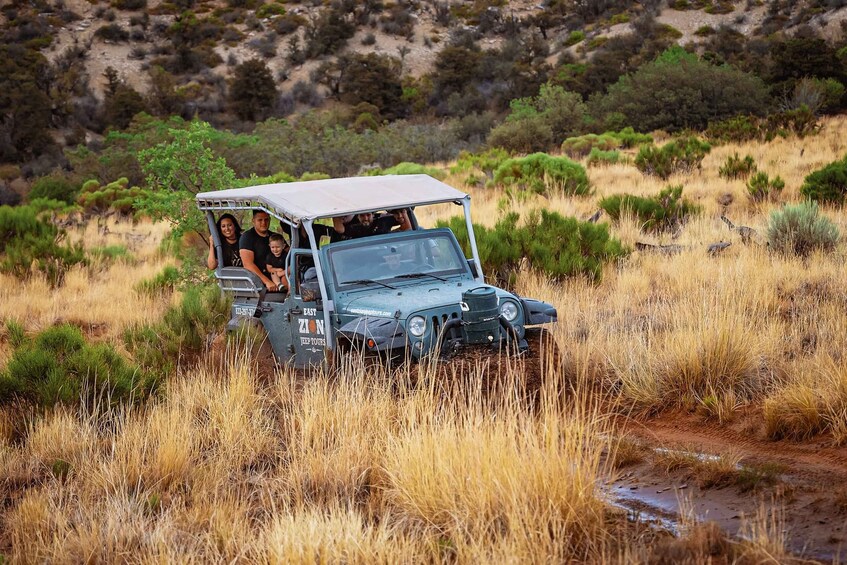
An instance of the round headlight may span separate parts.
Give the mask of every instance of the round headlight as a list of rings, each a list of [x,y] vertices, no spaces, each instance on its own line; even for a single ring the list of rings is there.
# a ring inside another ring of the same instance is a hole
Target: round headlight
[[[517,318],[519,311],[517,304],[515,302],[507,300],[501,303],[500,308],[500,313],[509,323],[513,322]]]
[[[408,320],[407,328],[410,334],[416,337],[420,337],[424,334],[426,327],[426,322],[424,318],[420,316],[414,316]]]

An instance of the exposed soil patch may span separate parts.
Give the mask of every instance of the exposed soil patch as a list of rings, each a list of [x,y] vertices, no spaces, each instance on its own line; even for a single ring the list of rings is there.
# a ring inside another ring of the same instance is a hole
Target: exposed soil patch
[[[628,435],[656,450],[686,450],[695,458],[707,458],[730,454],[738,463],[739,473],[744,469],[770,468],[779,470],[773,482],[764,481],[747,492],[737,485],[707,488],[690,470],[661,467],[662,458],[647,455],[643,461],[627,466],[620,477],[610,485],[608,495],[614,503],[663,527],[675,528],[687,508],[701,521],[713,521],[731,536],[745,536],[744,524],[765,507],[782,514],[788,548],[798,556],[829,562],[842,558],[847,552],[847,449],[832,446],[822,439],[800,443],[767,440],[763,435],[760,410],[750,409],[730,425],[719,426],[704,420],[700,416],[681,413],[671,413],[647,420],[623,422],[623,428]]]

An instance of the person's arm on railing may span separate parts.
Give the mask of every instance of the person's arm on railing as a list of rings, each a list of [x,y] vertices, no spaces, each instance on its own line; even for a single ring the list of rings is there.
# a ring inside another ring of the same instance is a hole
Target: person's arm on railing
[[[244,249],[240,249],[239,253],[243,264],[243,268],[244,268],[257,275],[262,281],[269,291],[274,292],[278,290],[277,284],[275,283],[264,274],[255,262],[255,254],[252,250]]]

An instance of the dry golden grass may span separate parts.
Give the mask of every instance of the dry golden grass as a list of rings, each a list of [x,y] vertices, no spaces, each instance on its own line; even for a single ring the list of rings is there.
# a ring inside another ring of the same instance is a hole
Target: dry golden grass
[[[605,425],[596,408],[557,406],[548,395],[539,412],[509,397],[483,404],[473,397],[444,399],[433,385],[398,393],[380,376],[369,378],[360,370],[357,378],[318,376],[293,386],[291,373],[280,372],[272,383],[260,386],[247,365],[237,361],[217,369],[201,368],[171,379],[164,398],[145,407],[113,412],[100,427],[87,413],[56,411],[34,422],[23,445],[3,445],[2,470],[32,484],[3,520],[11,539],[11,558],[16,561],[123,561],[245,560],[275,562],[359,562],[434,561],[453,555],[462,562],[536,562],[591,557],[604,545],[605,504],[598,495],[598,477],[604,474]],[[67,474],[56,475],[55,460],[67,462]]]
[[[720,421],[731,420],[737,408],[769,398],[769,429],[778,430],[781,417],[792,428],[794,404],[784,405],[781,399],[792,394],[799,399],[815,397],[812,410],[838,443],[845,441],[846,424],[841,382],[833,375],[832,362],[843,375],[847,340],[847,319],[844,314],[847,273],[843,267],[847,250],[843,241],[832,254],[817,254],[805,260],[772,254],[763,244],[769,214],[784,203],[800,201],[799,189],[806,174],[847,154],[847,117],[828,119],[820,135],[802,140],[793,138],[715,147],[695,174],[675,176],[667,182],[645,177],[629,164],[588,169],[595,193],[592,197],[532,198],[514,204],[518,212],[543,207],[586,218],[596,210],[599,198],[615,193],[654,194],[667,184],[684,184],[684,193],[702,207],[702,213],[687,223],[675,241],[668,235],[653,236],[642,233],[634,220],[625,218],[610,228],[624,243],[678,243],[686,248],[674,257],[638,251],[620,263],[607,267],[601,285],[575,279],[558,285],[531,273],[522,273],[518,281],[518,292],[555,303],[561,319],[554,333],[565,351],[567,376],[583,376],[616,392],[625,409],[661,410],[670,405],[699,408]],[[780,202],[755,204],[748,200],[743,181],[725,181],[717,173],[726,158],[735,153],[752,155],[762,169],[787,181]],[[497,219],[500,192],[472,189],[476,219],[491,226]],[[737,224],[758,230],[760,243],[746,244],[718,218],[723,212]],[[842,208],[827,208],[823,211],[847,234],[847,215]],[[706,246],[721,240],[733,245],[717,257],[707,256]],[[733,199],[726,207],[718,201],[728,193]],[[456,213],[455,207],[440,210],[441,217]],[[460,185],[460,176],[449,180]]]
[[[155,276],[166,265],[174,261],[158,252],[160,245],[167,232],[167,225],[142,222],[137,225],[111,220],[102,223],[107,229],[105,234],[93,221],[82,227],[69,230],[69,240],[82,241],[87,249],[116,245],[122,245],[128,249],[132,259],[107,263],[95,260],[89,266],[72,268],[67,274],[64,285],[52,290],[44,279],[36,276],[22,282],[8,275],[0,274],[0,320],[14,320],[22,324],[29,331],[38,331],[65,321],[78,325],[86,332],[113,340],[120,336],[124,328],[136,322],[152,322],[158,320],[169,304],[159,299],[142,295],[132,290],[138,281]],[[0,361],[6,354],[4,348],[0,348]]]
[[[745,404],[763,405],[769,434],[801,438],[823,431],[836,443],[847,442],[847,341],[845,247],[803,260],[778,256],[756,244],[746,245],[719,220],[720,213],[762,232],[774,204],[748,203],[742,182],[719,179],[717,169],[731,153],[752,154],[761,169],[786,179],[785,201],[797,201],[803,176],[847,152],[846,118],[835,118],[818,137],[714,148],[697,173],[670,179],[704,208],[674,241],[687,247],[673,258],[638,252],[606,269],[600,285],[577,279],[558,283],[528,271],[518,275],[517,291],[556,304],[561,321],[552,329],[564,356],[538,406],[529,406],[516,395],[486,396],[481,387],[465,387],[489,368],[483,363],[445,390],[425,365],[415,387],[410,374],[351,368],[305,380],[283,370],[269,382],[256,380],[248,361],[234,351],[223,365],[203,365],[171,376],[162,396],[143,406],[115,409],[105,414],[60,410],[23,419],[17,407],[0,408],[0,494],[10,504],[0,516],[0,549],[14,562],[136,561],[141,562],[476,562],[649,561],[652,536],[619,539],[599,489],[611,475],[615,451],[625,454],[593,393],[601,389],[622,410],[660,411],[672,405],[699,410],[723,423]],[[173,297],[145,297],[131,290],[137,281],[155,275],[169,262],[158,253],[164,226],[112,224],[105,235],[93,224],[71,235],[91,247],[126,244],[135,260],[72,269],[63,288],[53,292],[38,277],[23,283],[0,277],[0,320],[16,320],[33,332],[64,320],[77,323],[96,338],[116,342],[127,325],[158,320]],[[628,164],[589,169],[596,194],[589,197],[534,197],[509,203],[522,215],[539,206],[584,218],[596,211],[598,198],[619,192],[654,194],[668,183],[645,177]],[[778,520],[764,511],[752,523],[743,553],[752,560],[785,557]],[[491,226],[497,220],[503,192],[471,188],[476,220]],[[692,526],[684,558],[705,563],[718,535],[712,529]],[[610,228],[623,242],[670,242],[670,236],[645,236],[631,217]],[[450,205],[420,211],[423,225],[460,213]],[[730,456],[703,473],[712,478],[725,476],[736,460]],[[704,246],[723,239],[734,243],[721,256],[708,257]],[[843,209],[824,210],[843,229],[847,223]],[[9,344],[0,338],[0,364],[12,353]],[[501,378],[519,380],[519,364]],[[725,208],[717,201],[729,193],[734,201]]]

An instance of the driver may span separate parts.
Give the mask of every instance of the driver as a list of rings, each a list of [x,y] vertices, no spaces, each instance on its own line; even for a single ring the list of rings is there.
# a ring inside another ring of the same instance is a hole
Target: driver
[[[353,222],[342,224],[341,229],[336,230],[346,239],[353,239],[375,235],[390,233],[392,229],[399,226],[399,231],[404,231],[411,230],[412,228],[407,209],[401,208],[402,209],[391,210],[386,214],[375,215],[374,213],[370,212],[358,214],[356,218],[357,222]]]

